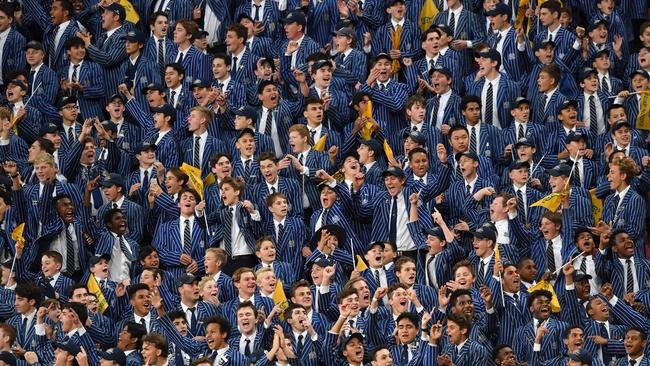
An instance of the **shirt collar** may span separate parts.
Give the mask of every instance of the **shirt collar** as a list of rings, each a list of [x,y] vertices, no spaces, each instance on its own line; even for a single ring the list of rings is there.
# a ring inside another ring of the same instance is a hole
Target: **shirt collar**
[[[0,33],[0,39],[5,39],[8,35],[12,28],[10,27],[8,28],[4,32]]]
[[[402,29],[404,27],[405,19],[405,18],[398,22],[391,18],[391,23],[394,29],[397,29],[398,24]]]
[[[548,98],[547,103],[551,100],[550,99],[552,96],[558,89],[556,86],[554,89],[550,90],[545,93]]]
[[[619,203],[620,203],[628,192],[631,186],[628,185],[624,190],[618,193],[619,197]]]
[[[106,31],[106,37],[107,39],[111,37],[114,33],[122,27],[123,26],[120,26],[118,27],[108,31]]]

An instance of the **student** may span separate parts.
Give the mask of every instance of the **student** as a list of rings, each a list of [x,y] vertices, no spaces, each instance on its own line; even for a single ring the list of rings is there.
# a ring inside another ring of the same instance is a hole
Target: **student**
[[[135,97],[142,107],[146,108],[148,103],[145,95],[137,92],[151,83],[156,84],[161,84],[162,80],[154,61],[143,57],[143,53],[144,45],[146,41],[146,37],[143,33],[136,29],[125,34],[122,37],[125,42],[124,45],[128,57],[122,62],[120,71],[124,76],[123,82],[129,90],[136,90]]]
[[[221,140],[210,135],[208,131],[210,123],[213,122],[214,113],[210,109],[200,106],[192,108],[188,119],[187,130],[192,134],[181,143],[182,159],[183,162],[200,169],[202,173],[202,178],[204,178],[210,173],[209,164],[210,158],[218,153],[222,153],[226,151],[226,147]],[[176,131],[179,130],[177,125]]]
[[[278,258],[283,262],[285,262],[295,268],[302,268],[303,262],[302,249],[308,246],[306,240],[309,236],[309,230],[301,219],[296,217],[287,215],[288,207],[288,199],[282,193],[278,192],[269,195],[266,200],[266,205],[273,218],[267,222],[264,231],[268,235],[272,237],[275,244],[273,249],[277,251]],[[281,273],[276,270],[276,274],[282,279]],[[293,280],[298,278],[295,276],[291,276]]]
[[[247,128],[241,130],[236,138],[234,155],[235,159],[233,166],[233,175],[241,178],[246,182],[250,184],[256,184],[260,179],[259,161],[256,159],[257,153],[254,130]]]
[[[558,88],[561,78],[563,74],[558,66],[551,64],[541,68],[537,81],[538,91],[533,97],[532,101],[533,117],[533,121],[550,127],[559,112],[560,108],[567,100],[567,99]]]
[[[169,22],[176,25],[173,29],[173,41],[177,48],[176,52],[169,54],[174,63],[180,64],[185,71],[184,73],[186,77],[184,84],[187,85],[197,79],[202,80],[211,80],[209,73],[209,59],[200,51],[193,46],[194,36],[198,30],[198,25],[188,18],[174,19],[170,16]]]
[[[32,273],[22,259],[23,249],[19,247],[16,250],[16,279],[20,282],[33,282],[39,284],[44,294],[47,298],[56,299],[64,303],[67,301],[68,288],[73,284],[72,280],[61,273],[63,262],[63,258],[60,253],[53,251],[45,251],[41,256],[41,273]]]
[[[208,277],[212,279],[219,290],[218,295],[218,299],[220,303],[225,303],[236,297],[236,290],[232,282],[232,278],[222,271],[227,262],[227,256],[224,249],[220,248],[207,248],[205,254],[204,258],[205,272]]]

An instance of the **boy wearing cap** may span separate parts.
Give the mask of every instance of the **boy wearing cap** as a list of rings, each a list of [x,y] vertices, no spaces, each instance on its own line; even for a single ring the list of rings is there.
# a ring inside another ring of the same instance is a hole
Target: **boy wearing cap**
[[[590,159],[586,156],[587,150],[588,137],[579,132],[571,132],[566,138],[566,149],[569,154],[569,158],[568,163],[574,165],[571,181],[573,185],[584,188],[588,190],[596,186],[596,171],[597,165]]]
[[[135,97],[142,107],[146,108],[148,103],[145,95],[137,92],[151,83],[156,84],[162,84],[162,79],[155,62],[144,57],[142,53],[146,39],[144,34],[140,31],[136,29],[122,35],[122,39],[125,41],[124,46],[128,56],[121,64],[120,69],[120,73],[124,75],[122,82],[129,90],[134,90]]]
[[[122,177],[118,174],[111,173],[108,177],[103,177],[99,183],[103,190],[107,203],[100,208],[97,214],[97,218],[101,220],[109,209],[120,209],[125,214],[129,227],[129,237],[138,242],[142,239],[144,219],[143,207],[126,197],[126,186]]]
[[[419,28],[406,18],[406,6],[404,0],[394,0],[387,4],[386,12],[389,16],[390,22],[379,27],[374,33],[372,37],[372,52],[375,56],[381,53],[390,54],[390,59],[399,61],[402,58],[415,58],[420,52],[418,45],[420,37],[420,32]],[[400,70],[397,68],[394,72]],[[397,43],[397,47],[393,46]]]
[[[82,39],[75,36],[67,39],[64,45],[67,57],[67,61],[63,63],[62,67],[57,69],[62,91],[67,96],[72,96],[77,98],[80,111],[83,118],[89,118],[103,116],[102,111],[104,96],[104,87],[101,67],[97,64],[91,61],[84,60],[86,53],[86,49],[85,44]]]
[[[547,138],[543,134],[543,126],[535,123],[531,123],[529,119],[530,115],[530,101],[523,97],[519,97],[510,102],[510,112],[513,122],[508,128],[503,129],[504,157],[504,165],[510,161],[519,159],[515,145],[521,140],[525,139],[535,146],[540,146],[539,153],[534,157],[541,158]]]
[[[27,63],[30,67],[28,82],[27,96],[35,96],[33,103],[35,107],[43,113],[47,113],[47,106],[54,104],[57,95],[59,91],[59,85],[54,71],[44,64],[45,55],[42,44],[37,41],[31,41],[25,45],[25,56]]]
[[[359,163],[362,165],[361,170],[364,174],[364,182],[370,184],[380,187],[383,185],[381,174],[385,168],[384,160],[379,158],[383,156],[383,148],[377,140],[371,138],[368,140],[359,140],[359,146],[356,151],[359,157]]]
[[[367,77],[367,64],[365,54],[358,50],[357,34],[353,27],[345,27],[333,32],[333,39],[334,49],[337,53],[334,60],[338,66],[342,66],[346,68],[356,75],[361,80]]]
[[[77,143],[82,131],[82,125],[77,122],[79,110],[78,103],[78,99],[72,96],[70,97],[64,97],[58,101],[59,115],[62,121],[62,128],[59,133],[61,137],[62,150],[68,151]],[[76,165],[73,160],[70,165]],[[68,170],[73,167],[66,167]],[[68,172],[63,172],[67,176]]]
[[[122,36],[128,31],[123,26],[126,15],[124,7],[117,3],[113,3],[105,7],[101,15],[103,33],[97,37],[97,44],[91,44],[91,37],[89,33],[76,32],[76,36],[80,37],[85,43],[88,55],[90,59],[100,65],[103,71],[105,91],[105,96],[109,96],[113,94],[123,79],[123,75],[121,72],[121,63],[127,57]]]
[[[555,120],[563,104],[567,101],[567,97],[565,97],[559,89],[559,82],[567,75],[561,71],[560,67],[554,64],[550,64],[542,67],[537,78],[537,88],[530,86],[538,92],[533,94],[532,99],[528,99],[532,101],[533,121],[549,127]]]
[[[551,188],[550,193],[559,193],[564,192],[568,187],[568,202],[564,202],[560,208],[566,207],[571,209],[573,213],[572,221],[574,227],[581,226],[593,226],[593,215],[589,215],[590,211],[590,198],[589,193],[584,188],[569,184],[569,179],[571,178],[572,170],[571,166],[561,162],[551,169],[547,169],[547,174],[550,176],[549,181]]]
[[[305,15],[301,10],[291,10],[283,21],[284,21],[283,29],[287,39],[281,43],[279,48],[280,62],[280,70],[281,78],[287,83],[293,94],[297,94],[300,82],[294,75],[293,70],[297,68],[302,70],[307,62],[307,57],[319,51],[321,46],[306,34],[307,26]],[[249,6],[245,2],[242,6]]]
[[[240,177],[249,184],[256,184],[260,179],[259,162],[256,157],[257,153],[255,137],[255,132],[251,129],[247,128],[240,131],[238,137],[236,137],[234,155],[233,153],[234,160],[232,166],[232,176]]]
[[[618,98],[616,98],[615,103],[624,105],[626,113],[632,127],[636,127],[636,123],[640,108],[640,94],[631,95],[625,90],[620,93]],[[642,92],[650,89],[650,76],[647,70],[639,69],[632,72],[629,77],[629,90],[632,92]],[[650,47],[645,47],[644,55],[649,60],[646,62],[650,62]],[[624,102],[622,101],[624,97]]]
[[[180,296],[180,304],[167,304],[168,308],[172,308],[176,311],[181,311],[185,314],[188,328],[192,335],[197,336],[201,336],[205,335],[205,329],[202,323],[202,320],[212,316],[217,315],[217,307],[209,302],[201,301],[199,297],[198,288],[199,278],[189,273],[181,275],[178,279],[177,290]]]
[[[579,133],[583,135],[588,136],[590,132],[584,128],[578,126],[578,115],[577,108],[578,104],[576,100],[567,100],[560,106],[556,117],[559,124],[554,129],[552,126],[548,132],[549,136],[549,140],[547,153],[552,162],[555,163],[555,159],[560,160],[568,158],[569,154],[566,148],[566,138],[572,133]],[[585,152],[587,157],[593,157],[593,149],[588,152]]]
[[[529,100],[533,102],[539,91],[538,82],[539,76],[541,69],[548,65],[553,64],[559,67],[562,72],[562,77],[559,83],[559,89],[566,97],[576,97],[581,91],[572,75],[573,71],[568,65],[571,58],[566,56],[560,58],[556,52],[556,46],[554,42],[546,41],[538,45],[534,45],[533,51],[533,55],[529,55],[528,61],[531,65],[531,69],[525,82],[522,86],[525,92],[525,96]]]
[[[617,95],[623,88],[623,82],[616,76],[611,75],[610,70],[611,66],[610,53],[608,49],[604,49],[604,50],[597,52],[592,59],[591,67],[597,71],[599,90],[608,96]]]
[[[11,113],[10,120],[22,115],[16,125],[18,132],[18,137],[22,138],[30,146],[38,137],[41,126],[46,123],[45,119],[39,110],[32,106],[23,104],[28,88],[25,81],[16,79],[10,81],[6,84],[5,97],[7,102],[7,106]],[[0,14],[3,12],[0,9]]]
[[[156,180],[158,175],[157,168],[155,165],[155,154],[157,149],[156,145],[147,143],[139,143],[134,150],[135,157],[138,162],[138,168],[132,171],[126,178],[126,185],[125,190],[129,192],[128,197],[136,203],[140,205],[148,211],[149,210],[147,197],[152,180]]]
[[[565,54],[570,53],[572,46],[576,40],[576,36],[569,31],[561,27],[559,20],[560,16],[560,12],[561,4],[552,0],[551,2],[540,5],[539,17],[539,23],[544,30],[541,31],[535,35],[533,44],[538,45],[546,41],[553,41],[557,47],[556,52],[560,58],[564,58]]]
[[[511,7],[504,3],[497,3],[495,8],[488,11],[486,15],[494,31],[489,33],[486,40],[487,43],[502,56],[501,64],[498,70],[501,72],[506,72],[511,79],[518,83],[525,77],[528,55],[532,53],[528,39],[524,32],[518,33],[511,23],[513,13]]]
[[[273,251],[277,250],[278,258],[282,261],[291,264],[292,268],[302,268],[304,260],[302,255],[302,251],[307,245],[306,241],[309,236],[309,231],[301,218],[287,215],[288,209],[288,202],[286,196],[280,192],[267,195],[265,205],[273,218],[265,222],[264,233],[270,236],[274,239],[275,246]],[[256,254],[258,252],[256,243]],[[264,243],[260,244],[263,248]]]
[[[431,89],[429,90],[432,94],[432,98],[427,101],[426,108],[426,115],[425,120],[429,122],[431,126],[434,126],[439,129],[446,135],[449,131],[450,126],[454,126],[462,121],[462,116],[458,107],[460,104],[460,96],[452,89],[452,85],[455,81],[452,75],[452,69],[437,66],[429,72],[431,83]]]
[[[273,140],[268,136],[255,131],[258,118],[258,113],[254,108],[247,106],[241,106],[234,112],[235,116],[234,121],[234,129],[237,131],[241,131],[245,129],[250,129],[253,131],[255,144],[258,156],[266,152],[273,151]],[[230,142],[230,147],[231,151],[235,151],[238,136],[235,136]]]
[[[427,96],[430,96],[431,91],[429,86],[433,85],[431,74],[436,67],[444,67],[450,70],[454,69],[454,63],[455,59],[449,56],[456,55],[451,53],[444,57],[440,52],[440,39],[443,31],[435,27],[431,27],[423,32],[420,40],[422,49],[424,50],[425,57],[418,61],[413,63],[413,67],[407,66],[405,75],[408,81],[409,86],[415,89],[424,85],[419,79],[427,82]]]
[[[500,73],[499,70],[502,61],[501,56],[495,49],[490,49],[485,52],[479,53],[478,61],[479,69],[476,75],[477,81],[474,82],[467,94],[473,94],[480,97],[481,103],[481,115],[485,124],[495,126],[499,128],[507,128],[511,124],[510,105],[510,101],[515,99],[519,94],[519,86],[511,79],[509,75]],[[470,137],[472,133],[470,127]]]
[[[379,288],[387,288],[398,282],[392,269],[390,270],[385,268],[383,264],[383,258],[382,254],[384,249],[385,244],[382,242],[371,242],[366,248],[364,258],[369,267],[365,270],[360,272],[359,275],[364,278],[372,294]],[[379,297],[385,302],[389,298],[385,297]]]

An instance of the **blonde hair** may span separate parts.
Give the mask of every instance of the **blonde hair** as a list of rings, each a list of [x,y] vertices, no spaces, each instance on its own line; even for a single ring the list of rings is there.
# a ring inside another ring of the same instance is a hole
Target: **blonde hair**
[[[33,164],[35,165],[40,163],[44,163],[48,164],[53,167],[55,166],[54,157],[50,154],[46,152],[39,152],[35,158],[34,159]]]
[[[206,277],[208,276],[204,277],[199,281],[198,285],[201,292],[203,291],[206,284],[211,281],[214,282],[216,287],[216,283],[212,277]]]
[[[255,273],[256,278],[256,282],[259,286],[260,283],[261,275],[268,272],[272,272],[275,276],[275,273],[273,269],[268,267],[263,267],[259,269]]]

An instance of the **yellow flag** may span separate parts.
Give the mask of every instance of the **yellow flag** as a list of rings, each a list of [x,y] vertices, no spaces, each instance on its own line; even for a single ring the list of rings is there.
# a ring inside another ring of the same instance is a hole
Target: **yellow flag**
[[[424,32],[430,28],[435,18],[439,12],[439,10],[433,0],[425,0],[419,17],[419,26],[421,31]]]
[[[561,307],[557,296],[552,286],[547,280],[543,280],[538,283],[532,286],[528,290],[528,292],[531,293],[537,290],[544,290],[548,291],[552,293],[552,298],[550,304],[552,313],[556,313],[560,312]]]
[[[100,314],[103,314],[108,307],[108,304],[93,274],[91,274],[87,282],[87,287],[89,292],[95,295],[98,301],[98,307]]]
[[[274,303],[274,305],[282,304],[281,307],[282,312],[280,313],[279,318],[284,321],[284,312],[288,306],[286,295],[283,288],[282,283],[280,279],[277,279],[276,286],[274,292],[272,296]]]
[[[551,193],[538,201],[530,205],[530,207],[537,207],[539,206],[547,208],[550,211],[554,212],[558,209],[561,204],[562,198],[562,193]]]
[[[388,160],[391,160],[394,156],[392,149],[389,145],[386,139],[384,139],[384,143],[383,148],[386,156]]]
[[[602,216],[603,207],[603,203],[601,199],[597,198],[596,193],[596,188],[592,188],[594,189],[589,190],[590,195],[592,204],[592,213],[594,218],[594,222],[597,223],[599,222]]]
[[[361,134],[361,135],[364,140],[368,140],[371,138],[374,131],[373,128],[373,124],[370,122],[366,122],[366,124],[362,127]],[[361,113],[361,117],[372,118],[373,118],[373,108],[372,101],[368,101],[367,106],[367,108]]]
[[[650,130],[650,91],[641,91],[640,94],[640,105],[639,112],[637,117],[636,128],[644,130]]]
[[[326,142],[328,134],[327,133],[322,136],[319,139],[314,145],[313,148],[313,150],[321,152],[325,150],[326,146]]]
[[[361,272],[367,269],[369,269],[360,255],[356,255],[356,261],[357,261],[355,269],[356,272]]]
[[[119,4],[123,6],[125,10],[126,16],[126,20],[134,24],[137,24],[140,19],[138,13],[130,1],[126,0],[119,0]]]
[[[529,7],[529,0],[520,0],[518,9],[517,10],[515,22],[515,29],[517,29],[523,26],[524,21],[526,12]],[[527,35],[528,33],[528,29],[525,29],[526,33]]]
[[[397,25],[397,29],[394,31],[391,29],[389,29],[390,34],[392,42],[392,49],[397,50],[401,49],[400,48],[401,39],[402,27],[401,25]],[[396,73],[401,69],[400,60],[396,59],[393,59],[391,69],[391,73],[394,74]]]
[[[18,251],[19,247],[20,249],[24,248],[26,240],[25,239],[23,235],[24,230],[25,226],[25,223],[22,223],[16,227],[13,231],[11,235],[12,240],[16,241],[15,242],[15,246]]]
[[[496,243],[494,252],[495,260],[500,260],[500,257],[499,244],[497,244]]]
[[[345,178],[344,173],[340,170],[339,170],[333,174],[332,177],[338,182],[342,182]]]
[[[362,113],[361,117],[372,118],[373,116],[373,106],[372,101],[368,101],[366,110]]]
[[[203,179],[203,183],[204,187],[212,184],[216,183],[216,179],[214,174],[212,173],[211,173],[207,175],[205,179]]]
[[[189,178],[194,187],[197,191],[203,200],[203,181],[201,178],[201,170],[186,163],[183,163],[179,169],[189,176]]]

